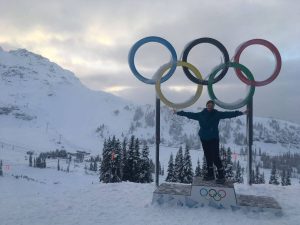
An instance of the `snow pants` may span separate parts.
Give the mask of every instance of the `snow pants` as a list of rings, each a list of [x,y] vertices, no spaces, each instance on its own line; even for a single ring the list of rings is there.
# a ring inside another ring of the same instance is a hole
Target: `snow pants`
[[[219,139],[205,140],[203,140],[201,139],[203,149],[207,164],[207,168],[213,168],[213,163],[217,168],[218,170],[222,170],[223,168],[219,153]]]

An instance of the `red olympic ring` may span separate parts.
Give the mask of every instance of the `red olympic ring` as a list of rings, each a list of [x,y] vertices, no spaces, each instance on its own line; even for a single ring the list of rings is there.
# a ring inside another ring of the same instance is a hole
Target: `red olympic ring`
[[[240,69],[235,68],[235,71],[240,80],[248,85],[255,86],[263,86],[268,84],[272,82],[278,76],[281,69],[282,62],[280,54],[277,48],[270,42],[266,40],[262,39],[254,39],[247,41],[240,45],[237,50],[234,57],[234,61],[238,63],[239,63],[241,52],[247,47],[251,45],[256,45],[254,44],[262,45],[268,48],[273,54],[276,60],[276,66],[273,73],[270,77],[265,80],[261,81],[251,81],[249,80],[245,77]]]
[[[225,198],[226,196],[226,192],[223,190],[219,190],[218,192],[221,198]],[[223,195],[221,193],[222,191]]]

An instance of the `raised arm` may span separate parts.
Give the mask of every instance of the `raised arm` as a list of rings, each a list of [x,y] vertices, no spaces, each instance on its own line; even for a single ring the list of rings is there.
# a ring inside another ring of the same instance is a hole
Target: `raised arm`
[[[218,117],[221,119],[231,118],[243,115],[244,113],[240,111],[223,111],[225,112],[218,111]]]
[[[175,113],[180,116],[184,116],[190,119],[197,120],[198,120],[199,116],[199,113],[188,112],[180,111]]]

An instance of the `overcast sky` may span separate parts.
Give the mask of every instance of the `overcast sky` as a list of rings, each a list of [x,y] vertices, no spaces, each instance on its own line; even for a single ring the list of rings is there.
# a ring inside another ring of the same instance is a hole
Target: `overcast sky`
[[[179,57],[185,45],[192,40],[202,37],[213,37],[224,44],[232,58],[237,47],[242,43],[250,39],[257,38],[266,39],[276,45],[281,54],[283,63],[281,72],[277,79],[269,85],[256,88],[254,99],[254,115],[271,117],[288,120],[300,123],[300,87],[300,31],[299,27],[300,15],[300,1],[294,0],[270,0],[236,1],[232,0],[186,1],[175,0],[159,1],[126,0],[122,1],[110,0],[63,0],[53,1],[31,0],[18,1],[14,0],[0,0],[0,46],[6,50],[24,48],[44,56],[75,73],[85,85],[94,90],[102,90],[107,91],[137,103],[153,103],[155,95],[154,87],[140,82],[132,75],[127,62],[128,53],[132,45],[141,38],[148,36],[159,36],[168,40],[175,48]],[[267,49],[258,45],[247,48],[242,54],[241,63],[250,69],[256,80],[263,80],[270,76],[275,66],[275,61],[271,52]],[[147,77],[151,77],[160,66],[169,61],[169,54],[167,50],[158,44],[151,43],[140,48],[136,56],[137,69]],[[192,51],[188,59],[206,77],[216,65],[220,64],[222,57],[221,53],[214,47],[207,44],[196,46]],[[162,86],[163,92],[170,100],[179,102],[187,99],[194,94],[196,86],[183,75],[181,68],[177,68],[176,72],[172,78]],[[228,74],[214,87],[217,97],[226,102],[232,102],[246,95],[246,86],[235,75],[233,71],[229,70]],[[205,87],[202,96],[195,106],[203,106],[208,99],[207,91]]]

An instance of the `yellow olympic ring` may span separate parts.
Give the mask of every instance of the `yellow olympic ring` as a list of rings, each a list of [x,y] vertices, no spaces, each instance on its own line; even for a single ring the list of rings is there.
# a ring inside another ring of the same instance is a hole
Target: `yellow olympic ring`
[[[155,86],[157,94],[162,102],[168,106],[175,109],[180,109],[188,107],[194,104],[200,97],[202,93],[203,87],[203,86],[199,84],[197,85],[197,89],[195,95],[188,100],[182,103],[173,103],[167,99],[165,97],[162,93],[161,88],[161,79],[163,75],[167,70],[171,68],[172,64],[168,63],[164,65],[156,72],[156,84]],[[200,80],[202,80],[202,76],[198,69],[196,67],[189,63],[181,61],[177,61],[176,65],[186,67],[192,71],[196,77]]]

